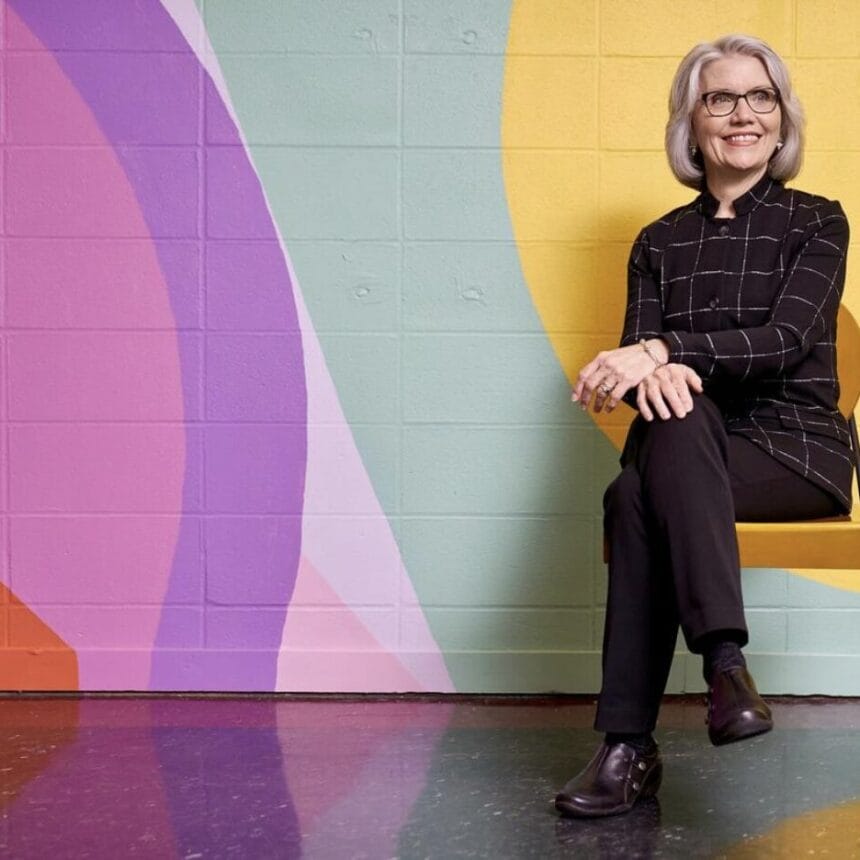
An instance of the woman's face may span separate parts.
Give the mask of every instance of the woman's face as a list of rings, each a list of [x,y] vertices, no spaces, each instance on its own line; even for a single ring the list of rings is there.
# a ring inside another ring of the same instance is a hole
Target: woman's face
[[[709,180],[719,179],[734,181],[747,178],[754,184],[766,171],[768,162],[776,149],[781,125],[781,109],[778,105],[771,113],[755,113],[745,99],[739,99],[734,110],[728,116],[711,116],[700,98],[693,113],[692,125],[695,141],[703,157],[706,176]],[[744,94],[754,90],[775,89],[760,59],[742,55],[733,55],[709,63],[701,72],[700,94],[720,91],[735,94]]]

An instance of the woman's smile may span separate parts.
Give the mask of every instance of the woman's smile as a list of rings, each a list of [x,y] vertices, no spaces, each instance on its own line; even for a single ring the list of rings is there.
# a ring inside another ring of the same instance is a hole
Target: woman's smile
[[[734,134],[723,138],[728,144],[735,146],[748,146],[756,143],[760,140],[760,135],[745,133],[743,134]]]

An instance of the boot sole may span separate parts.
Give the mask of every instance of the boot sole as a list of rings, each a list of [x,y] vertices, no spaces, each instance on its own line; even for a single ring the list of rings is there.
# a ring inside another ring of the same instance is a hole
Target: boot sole
[[[773,729],[773,722],[756,718],[741,721],[722,730],[718,733],[709,733],[710,742],[715,746],[722,746],[751,738],[768,732]]]
[[[647,776],[638,794],[632,802],[620,805],[607,810],[597,810],[579,807],[567,796],[560,794],[555,798],[555,807],[564,817],[583,818],[599,818],[623,814],[629,811],[641,800],[652,797],[657,794],[662,782],[663,766],[661,761]]]

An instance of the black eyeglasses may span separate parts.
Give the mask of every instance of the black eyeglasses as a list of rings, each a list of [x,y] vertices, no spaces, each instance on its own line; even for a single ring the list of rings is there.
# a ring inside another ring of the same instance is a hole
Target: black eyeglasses
[[[771,88],[759,88],[741,94],[725,91],[713,91],[705,93],[701,97],[707,111],[712,116],[718,117],[727,116],[734,112],[740,99],[744,99],[751,110],[758,114],[768,114],[775,110],[780,101],[780,95],[778,90]]]

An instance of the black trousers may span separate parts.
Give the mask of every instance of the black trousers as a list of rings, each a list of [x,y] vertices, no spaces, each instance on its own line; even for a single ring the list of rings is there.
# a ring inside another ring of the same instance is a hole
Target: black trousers
[[[603,680],[594,727],[603,732],[650,732],[654,728],[672,660],[679,627],[691,652],[700,653],[697,645],[706,634],[722,631],[743,646],[748,638],[743,605],[735,520],[788,520],[838,515],[839,504],[825,491],[788,469],[746,438],[727,434],[719,408],[705,396],[698,396],[693,411],[683,419],[645,421],[638,416],[631,429],[622,472],[608,488],[604,498],[604,527],[609,546],[609,577],[603,650]]]

